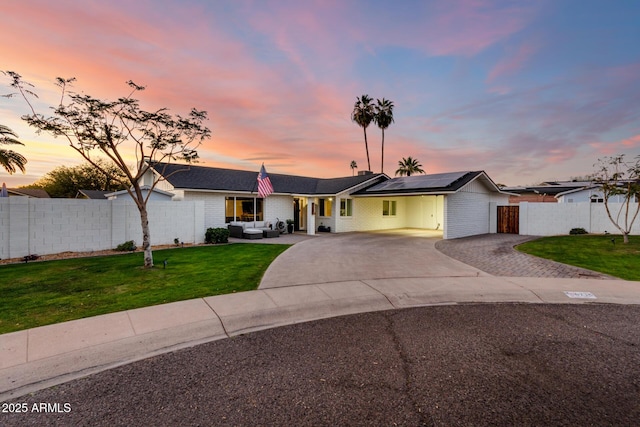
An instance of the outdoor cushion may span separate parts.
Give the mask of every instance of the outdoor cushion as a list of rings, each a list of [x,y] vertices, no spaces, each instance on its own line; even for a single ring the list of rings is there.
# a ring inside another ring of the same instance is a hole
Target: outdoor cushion
[[[263,230],[259,229],[248,228],[244,230],[243,234],[243,238],[250,239],[261,239],[263,236]]]
[[[261,235],[263,230],[261,229],[250,228],[246,228],[244,231],[244,233],[249,234],[259,234]]]

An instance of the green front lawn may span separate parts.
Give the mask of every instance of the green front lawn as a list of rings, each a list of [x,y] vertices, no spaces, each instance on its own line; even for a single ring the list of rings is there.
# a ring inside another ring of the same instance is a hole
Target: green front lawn
[[[629,244],[622,244],[622,235],[576,235],[572,236],[561,236],[545,237],[519,245],[515,249],[525,253],[596,271],[627,280],[640,281],[640,236],[629,236]],[[615,239],[615,244],[611,242]]]
[[[8,265],[0,266],[0,333],[4,333],[102,314],[195,298],[256,289],[266,269],[275,258],[290,246],[278,244],[233,244],[227,245],[169,249],[154,251],[155,268],[148,270],[142,269],[143,259],[142,253]],[[163,269],[163,262],[167,258],[167,268]]]

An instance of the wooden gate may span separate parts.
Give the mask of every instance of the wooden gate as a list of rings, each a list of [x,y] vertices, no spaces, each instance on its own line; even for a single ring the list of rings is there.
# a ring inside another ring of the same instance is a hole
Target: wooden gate
[[[519,206],[497,206],[497,233],[519,234]]]

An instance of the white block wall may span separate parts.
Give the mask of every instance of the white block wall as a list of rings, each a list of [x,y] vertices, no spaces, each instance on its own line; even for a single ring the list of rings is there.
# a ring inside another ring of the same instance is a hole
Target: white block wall
[[[139,246],[142,242],[142,235],[139,212],[132,201],[120,200],[41,199],[21,197],[0,198],[0,258],[15,258],[33,254],[44,255],[70,251],[81,252],[111,249],[128,240],[134,240]],[[204,239],[204,205],[200,202],[149,201],[148,207],[152,245],[172,244],[175,238],[187,243],[202,243]]]
[[[567,235],[572,228],[583,228],[590,233],[601,233],[608,232],[614,234],[620,233],[607,216],[604,204],[586,202],[582,203],[519,203],[519,230],[521,235],[547,236],[552,235]],[[631,234],[640,234],[640,217],[634,222]],[[617,213],[624,204],[610,204],[611,211]],[[620,222],[624,224],[624,210]]]

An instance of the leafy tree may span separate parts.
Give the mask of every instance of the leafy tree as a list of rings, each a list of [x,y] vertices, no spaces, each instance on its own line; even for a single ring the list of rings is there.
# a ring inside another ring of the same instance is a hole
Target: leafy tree
[[[422,166],[417,159],[413,159],[410,155],[409,157],[405,158],[398,162],[399,168],[396,170],[395,175],[406,176],[410,176],[416,173],[426,173],[422,168]]]
[[[186,117],[169,114],[167,108],[150,111],[143,110],[133,95],[145,89],[131,81],[127,82],[131,90],[128,95],[113,101],[101,100],[88,95],[67,91],[74,79],[56,78],[56,84],[61,88],[61,97],[59,105],[53,109],[53,115],[49,117],[36,113],[30,101],[21,76],[14,72],[6,72],[12,79],[12,87],[18,89],[29,106],[31,113],[22,117],[40,132],[45,132],[65,139],[73,149],[94,167],[117,182],[123,184],[139,210],[143,237],[144,265],[147,269],[153,266],[153,258],[147,208],[147,202],[158,182],[167,178],[162,173],[154,174],[151,168],[160,161],[166,164],[177,159],[189,163],[198,159],[197,148],[203,140],[210,137],[211,132],[203,123],[207,118],[207,113],[193,108]],[[126,178],[112,175],[97,159],[98,154],[108,158]],[[135,169],[130,169],[126,162],[127,155],[135,156],[137,163]],[[145,175],[152,178],[143,190],[142,179]]]
[[[17,168],[24,173],[27,160],[24,156],[14,151],[2,148],[0,148],[0,165],[10,174],[15,173]],[[8,127],[0,124],[0,145],[25,145],[17,140],[17,134]]]
[[[357,169],[357,164],[355,160],[352,160],[350,164],[350,168],[352,169],[352,176],[356,175],[355,174],[355,169]]]
[[[616,156],[601,158],[596,165],[597,169],[593,176],[593,180],[602,187],[605,209],[610,220],[613,224],[622,234],[624,243],[628,243],[632,226],[640,211],[640,156],[636,156],[636,163],[625,161],[624,154]],[[612,212],[612,207],[610,201],[611,196],[622,196],[623,201],[616,212]]]
[[[116,191],[126,189],[126,186],[122,184],[127,179],[123,172],[115,165],[103,159],[97,158],[94,163],[101,165],[99,169],[87,162],[74,167],[62,166],[58,167],[44,175],[41,179],[32,184],[25,186],[25,188],[40,188],[45,190],[51,197],[66,198],[74,198],[80,190]],[[102,170],[108,172],[103,174]]]
[[[375,113],[373,104],[371,104],[372,98],[365,94],[358,98],[355,104],[351,117],[352,121],[353,121],[363,128],[367,158],[368,170],[371,171],[370,159],[369,154],[366,130],[375,117]]]
[[[382,147],[381,172],[384,173],[384,142],[385,130],[394,122],[393,111],[394,105],[392,101],[383,98],[383,100],[377,99],[377,105],[375,105],[375,112],[374,121],[381,130],[382,132]]]

